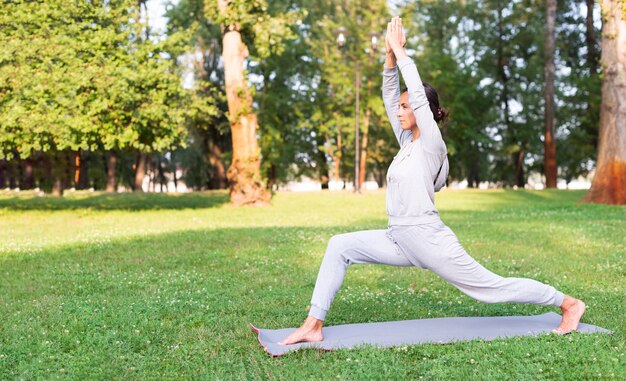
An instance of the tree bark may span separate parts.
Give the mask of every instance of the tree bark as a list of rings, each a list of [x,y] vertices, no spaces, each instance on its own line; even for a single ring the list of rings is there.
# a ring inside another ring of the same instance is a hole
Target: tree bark
[[[337,125],[337,135],[336,139],[337,145],[336,150],[332,150],[332,143],[328,134],[326,137],[328,143],[329,149],[329,154],[333,161],[333,174],[335,185],[340,181],[340,175],[342,152],[342,143],[340,127]]]
[[[86,189],[90,187],[89,170],[89,166],[91,154],[91,151],[81,151],[80,158],[80,174],[77,186],[77,189]]]
[[[256,134],[258,127],[257,117],[252,111],[252,99],[244,74],[244,61],[248,54],[248,50],[242,40],[241,34],[236,24],[222,25],[223,37],[223,47],[222,54],[224,66],[226,91],[232,135],[232,163],[227,172],[227,177],[229,182],[231,203],[236,206],[247,205],[253,205],[257,206],[269,204],[271,193],[266,189],[261,180],[260,169],[260,156]],[[226,14],[228,6],[228,0],[218,0],[218,5],[221,13]]]
[[[33,189],[34,187],[34,174],[33,159],[30,157],[21,161],[22,166],[20,186],[20,190]]]
[[[469,165],[468,178],[468,188],[478,188],[480,181],[480,156],[478,155],[472,159]],[[475,148],[476,152],[479,150],[472,144],[473,148]]]
[[[112,150],[107,153],[107,173],[106,192],[116,192],[116,174],[117,156],[115,152]]]
[[[523,188],[526,182],[525,178],[524,169],[524,163],[525,147],[523,143],[519,151],[513,153],[513,159],[515,163],[515,182],[518,187]]]
[[[512,126],[508,101],[509,90],[508,83],[509,78],[506,73],[505,69],[509,63],[509,58],[504,53],[504,24],[503,20],[504,16],[504,9],[501,1],[498,1],[497,24],[498,35],[497,46],[497,66],[498,78],[502,86],[502,90],[500,96],[500,103],[504,113],[504,125],[506,133],[510,136],[510,142],[517,144],[521,147],[518,151],[513,152],[511,156],[514,169],[514,184],[522,187],[525,185],[524,170],[524,162],[523,164],[524,153],[523,144],[520,143],[516,133]]]
[[[73,152],[73,164],[74,174],[73,178],[74,186],[75,189],[78,189],[78,186],[81,175],[81,153],[80,151],[77,151]]]
[[[175,161],[173,160],[172,159],[173,175],[173,181],[175,189],[175,190],[173,191],[178,192],[178,184],[177,169],[177,165]],[[172,156],[173,158],[173,153]]]
[[[148,155],[139,151],[137,153],[135,165],[134,189],[135,192],[144,192],[142,187],[146,171],[146,162]]]
[[[544,72],[545,76],[544,109],[544,124],[545,128],[544,147],[544,170],[546,183],[545,184],[546,188],[556,188],[557,184],[556,142],[555,139],[555,113],[554,94],[555,72],[554,51],[555,53],[555,24],[557,4],[557,0],[548,0],[546,3],[546,25],[545,48],[545,57]]]
[[[363,127],[360,157],[359,188],[362,192],[363,190],[362,186],[366,178],[366,164],[367,156],[368,136],[370,119],[371,115],[371,111],[368,106],[365,115]]]
[[[321,184],[321,189],[329,189],[329,171],[327,163],[326,152],[324,149],[320,149],[324,146],[324,138],[326,138],[319,133],[316,137],[316,143],[319,148],[316,152],[317,152],[316,157],[317,166],[319,170],[318,171],[319,180]]]
[[[225,166],[223,162],[221,157],[222,151],[217,142],[218,141],[209,141],[209,161],[213,169],[209,186],[213,189],[225,189],[227,186],[227,176]]]
[[[62,196],[66,182],[65,176],[67,172],[68,163],[66,159],[66,155],[62,152],[51,152],[50,154],[51,164],[50,168],[51,172],[52,184],[52,196]]]
[[[586,22],[586,35],[587,57],[587,61],[591,74],[597,74],[597,59],[596,46],[595,29],[594,25],[593,16],[594,0],[586,0],[587,7]]]
[[[583,200],[585,202],[626,205],[626,56],[626,7],[623,0],[603,0],[602,5],[603,28],[601,48],[602,82],[602,94],[597,162],[596,171],[591,188]]]
[[[6,178],[6,162],[8,162],[4,159],[0,159],[0,190],[4,189],[5,188]]]

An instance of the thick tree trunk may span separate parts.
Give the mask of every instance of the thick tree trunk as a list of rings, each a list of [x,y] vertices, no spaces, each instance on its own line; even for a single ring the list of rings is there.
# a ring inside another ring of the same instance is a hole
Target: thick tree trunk
[[[557,184],[556,142],[555,139],[555,120],[554,97],[555,67],[554,57],[555,47],[555,25],[557,2],[556,0],[548,0],[546,3],[546,25],[545,48],[545,57],[544,72],[545,76],[544,109],[544,124],[545,128],[544,147],[544,169],[546,182],[545,184],[546,188],[556,188]]]
[[[133,190],[136,192],[143,192],[142,184],[143,185],[146,169],[146,161],[148,157],[148,154],[138,151],[136,157],[135,167],[134,186]]]
[[[602,73],[602,95],[597,163],[596,170],[591,189],[583,200],[587,202],[611,204],[626,204],[626,41],[626,8],[622,0],[603,0],[602,7],[603,27],[601,55]]]
[[[227,172],[227,177],[229,182],[231,203],[236,206],[245,205],[268,205],[272,194],[266,189],[261,180],[260,169],[260,156],[256,134],[258,127],[257,117],[252,111],[252,98],[247,86],[247,82],[244,77],[244,61],[248,54],[247,48],[243,42],[237,25],[223,25],[223,47],[222,54],[224,66],[226,91],[232,134],[232,163]],[[228,6],[228,0],[218,0],[220,12],[225,13]]]
[[[593,16],[594,0],[586,0],[587,7],[586,22],[586,33],[587,59],[587,63],[589,67],[591,74],[597,74],[597,62],[596,45],[595,30]]]
[[[116,174],[117,156],[115,152],[111,150],[107,154],[107,173],[106,192],[116,192]]]

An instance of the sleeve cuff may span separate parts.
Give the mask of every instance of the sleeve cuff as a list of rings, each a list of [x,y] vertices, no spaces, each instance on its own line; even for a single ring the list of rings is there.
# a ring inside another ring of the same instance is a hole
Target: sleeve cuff
[[[395,66],[391,68],[384,66],[383,73],[384,74],[388,75],[392,75],[397,73],[398,66]]]

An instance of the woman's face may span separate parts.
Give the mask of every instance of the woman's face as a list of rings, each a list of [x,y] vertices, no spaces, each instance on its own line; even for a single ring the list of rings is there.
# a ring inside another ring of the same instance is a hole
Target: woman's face
[[[405,92],[401,94],[400,100],[400,104],[398,109],[397,116],[401,124],[402,130],[409,130],[413,129],[417,127],[415,116],[412,110],[408,100],[408,92]]]

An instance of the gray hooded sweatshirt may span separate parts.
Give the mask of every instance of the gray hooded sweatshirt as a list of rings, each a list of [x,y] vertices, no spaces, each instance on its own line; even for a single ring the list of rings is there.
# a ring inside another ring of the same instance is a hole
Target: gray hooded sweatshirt
[[[439,221],[439,214],[434,205],[434,192],[439,191],[445,184],[449,169],[446,146],[429,106],[422,82],[412,58],[406,57],[397,61],[397,68],[384,68],[382,92],[384,104],[395,135],[401,147],[388,169],[387,178],[388,187],[386,197],[386,207],[390,225],[417,225]],[[411,130],[402,130],[397,114],[400,96],[400,88],[398,66],[401,72],[409,93],[409,102],[420,130],[420,137],[413,142]]]

